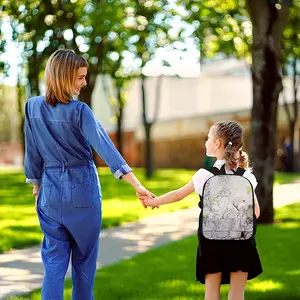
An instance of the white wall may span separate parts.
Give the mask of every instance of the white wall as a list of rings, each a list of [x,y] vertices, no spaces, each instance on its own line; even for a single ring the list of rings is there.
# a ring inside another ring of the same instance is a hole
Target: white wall
[[[155,138],[159,138],[198,133],[204,125],[204,121],[220,115],[230,118],[234,114],[249,115],[252,104],[252,83],[250,75],[226,75],[218,76],[213,75],[202,75],[196,78],[162,77],[160,110],[159,108],[158,120],[153,133]],[[128,89],[127,96],[128,102],[125,107],[124,112],[124,130],[135,130],[140,138],[143,136],[142,119],[141,83],[139,79],[135,79],[131,83]],[[103,125],[109,131],[114,131],[116,127],[112,122],[112,110],[103,91],[103,83],[99,75],[92,99],[92,107],[97,117]],[[152,120],[156,99],[157,77],[151,77],[146,80],[147,108],[148,118]],[[284,79],[284,85],[287,89],[286,94],[288,102],[292,101],[291,79]],[[111,81],[109,81],[109,94],[114,95]],[[284,112],[280,110],[279,119],[285,119]],[[198,121],[201,116],[202,122]]]

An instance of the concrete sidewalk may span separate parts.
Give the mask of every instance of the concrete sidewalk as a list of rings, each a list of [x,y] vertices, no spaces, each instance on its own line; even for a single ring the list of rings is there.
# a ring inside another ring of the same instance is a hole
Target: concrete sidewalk
[[[170,242],[178,240],[196,233],[198,225],[199,208],[197,206],[192,208],[164,214],[154,217],[146,218],[136,222],[128,223],[120,227],[103,230],[100,235],[100,248],[97,267],[99,268],[116,262],[120,260],[129,258],[137,254]],[[22,250],[14,250],[0,255],[0,299],[29,292],[41,286],[43,274],[43,267],[40,256],[40,245]],[[295,202],[300,201],[300,183],[295,183],[291,184],[281,185],[274,186],[274,207],[278,208]],[[67,275],[70,276],[70,270]]]

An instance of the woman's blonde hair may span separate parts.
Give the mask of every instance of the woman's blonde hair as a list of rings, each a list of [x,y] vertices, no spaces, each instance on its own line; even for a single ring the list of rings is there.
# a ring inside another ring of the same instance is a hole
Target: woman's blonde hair
[[[58,102],[63,103],[68,103],[71,101],[74,91],[74,84],[76,79],[77,73],[79,68],[84,67],[88,67],[88,63],[83,57],[76,55],[73,50],[63,49],[58,49],[51,55],[47,62],[45,72],[45,81],[46,89],[45,102],[55,107]]]
[[[224,146],[224,151],[225,155],[224,157],[227,163],[231,169],[233,168],[240,167],[246,169],[249,167],[249,163],[248,154],[242,150],[243,146],[243,130],[241,126],[237,122],[231,121],[221,121],[216,123],[212,126],[212,130],[213,134],[216,139],[222,139]]]

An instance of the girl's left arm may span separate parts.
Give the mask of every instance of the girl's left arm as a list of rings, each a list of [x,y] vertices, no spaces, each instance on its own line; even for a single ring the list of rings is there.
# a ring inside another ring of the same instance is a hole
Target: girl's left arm
[[[260,214],[260,208],[256,194],[254,192],[254,200],[255,208],[254,206],[255,214],[256,218],[259,218]]]
[[[152,207],[166,204],[175,202],[181,200],[195,191],[193,181],[190,181],[189,183],[180,188],[176,190],[171,191],[163,195],[153,199],[154,200],[149,199],[145,200],[145,201],[148,206],[152,206]]]

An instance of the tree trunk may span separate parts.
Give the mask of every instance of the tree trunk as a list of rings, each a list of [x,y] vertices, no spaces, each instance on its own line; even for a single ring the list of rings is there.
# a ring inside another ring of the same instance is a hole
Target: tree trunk
[[[146,164],[146,178],[149,179],[152,177],[153,173],[152,152],[151,137],[151,133],[152,123],[147,123],[145,126],[145,146]]]
[[[17,93],[18,111],[20,120],[19,129],[19,133],[21,146],[22,154],[22,166],[24,162],[25,150],[25,145],[24,126],[25,119],[24,117],[24,113],[23,109],[24,105],[23,101],[24,93],[22,86],[21,87],[20,82],[18,78],[17,89]]]
[[[251,149],[254,172],[259,183],[257,187],[256,192],[261,208],[261,215],[259,219],[260,223],[271,223],[274,221],[273,198],[273,190],[274,172],[276,141],[277,117],[278,100],[282,87],[282,82],[279,70],[279,66],[281,46],[281,39],[284,25],[287,19],[288,9],[283,3],[279,11],[274,4],[265,0],[249,0],[248,5],[253,27],[253,46],[252,53],[253,67],[252,71],[253,89],[252,128],[252,136]]]
[[[293,110],[294,114],[293,119],[293,124],[292,124],[290,129],[291,131],[291,141],[292,155],[291,159],[292,165],[292,170],[293,172],[296,171],[295,157],[295,134],[296,126],[298,122],[298,102],[297,95],[298,91],[297,74],[297,58],[294,57],[293,60]]]
[[[142,106],[143,112],[142,112],[144,128],[145,130],[145,164],[146,170],[145,174],[148,179],[152,177],[153,171],[152,157],[151,136],[151,128],[153,123],[149,122],[148,123],[147,116],[146,99],[145,84],[145,77],[143,74],[141,77],[141,82],[142,102]]]
[[[121,92],[122,94],[122,89],[119,87],[117,87],[118,106],[117,119],[117,137],[118,149],[122,156],[123,154],[123,139],[122,132],[123,114],[123,107],[122,97]]]
[[[283,94],[284,106],[286,113],[288,121],[289,127],[290,149],[288,153],[286,153],[286,171],[288,172],[292,172],[296,171],[297,165],[296,167],[296,162],[295,157],[296,159],[295,151],[296,147],[295,146],[295,133],[297,129],[296,127],[298,123],[298,105],[297,92],[298,88],[297,83],[297,71],[296,67],[297,59],[293,57],[293,103],[290,105],[288,103],[284,93]],[[287,76],[286,71],[282,73]],[[291,111],[293,112],[290,112],[290,107],[291,105]]]
[[[289,159],[290,167],[290,172],[294,172],[295,168],[295,150],[294,152],[295,146],[295,128],[296,122],[293,120],[290,124],[290,142],[291,150]]]
[[[40,95],[39,82],[39,75],[40,71],[39,69],[40,65],[40,61],[38,57],[38,55],[36,51],[34,51],[34,54],[28,58],[28,81],[30,85],[30,95],[31,97]]]

